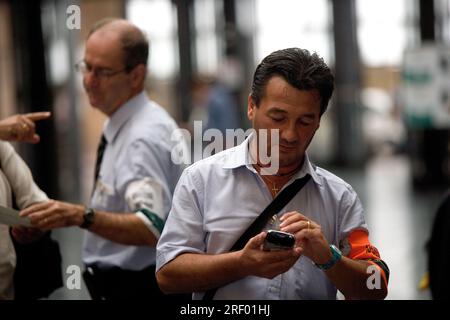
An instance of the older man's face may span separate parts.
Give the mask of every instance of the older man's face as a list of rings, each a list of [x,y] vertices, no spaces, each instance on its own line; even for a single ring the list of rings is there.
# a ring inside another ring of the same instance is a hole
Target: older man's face
[[[294,167],[300,165],[303,160],[304,154],[320,124],[320,97],[317,91],[313,91],[299,90],[293,87],[281,77],[275,76],[268,81],[265,89],[265,93],[258,106],[254,105],[253,101],[249,97],[248,110],[248,116],[257,132],[260,129],[279,129],[279,161],[280,169]],[[269,150],[272,150],[270,139],[268,139]]]
[[[98,109],[108,116],[110,116],[123,104],[129,99],[132,91],[130,78],[130,74],[126,73],[124,62],[124,54],[118,36],[110,32],[102,32],[101,30],[92,34],[87,41],[86,45],[84,61],[90,71],[85,73],[83,77],[83,84],[92,106]]]

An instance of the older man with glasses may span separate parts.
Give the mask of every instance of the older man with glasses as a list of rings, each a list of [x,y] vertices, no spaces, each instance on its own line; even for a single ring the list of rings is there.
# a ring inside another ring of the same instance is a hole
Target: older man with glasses
[[[169,211],[173,192],[183,167],[172,160],[171,154],[174,147],[179,147],[179,142],[171,141],[172,132],[177,129],[176,123],[162,107],[150,100],[144,91],[149,45],[143,33],[134,25],[124,20],[110,19],[96,24],[88,35],[84,59],[75,66],[83,75],[83,84],[91,105],[109,117],[104,126],[100,144],[98,149],[92,197],[89,206],[54,201],[34,206],[22,212],[22,216],[29,216],[34,226],[44,229],[72,226],[78,226],[87,230],[83,251],[83,260],[86,266],[84,278],[93,299],[131,299],[166,298],[159,289],[155,279],[156,244]]]

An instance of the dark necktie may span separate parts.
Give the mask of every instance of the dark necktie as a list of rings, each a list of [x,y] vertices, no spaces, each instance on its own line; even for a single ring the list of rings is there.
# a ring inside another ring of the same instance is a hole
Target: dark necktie
[[[101,138],[97,151],[97,157],[96,161],[95,170],[94,183],[93,190],[95,190],[96,184],[98,177],[104,153],[107,143],[107,141],[104,135],[102,134]]]

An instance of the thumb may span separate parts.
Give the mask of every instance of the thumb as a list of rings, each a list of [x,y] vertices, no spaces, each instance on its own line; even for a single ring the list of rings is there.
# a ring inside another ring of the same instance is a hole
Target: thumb
[[[264,242],[266,236],[266,232],[262,232],[257,235],[251,238],[248,242],[246,246],[247,248],[252,249],[259,249]]]

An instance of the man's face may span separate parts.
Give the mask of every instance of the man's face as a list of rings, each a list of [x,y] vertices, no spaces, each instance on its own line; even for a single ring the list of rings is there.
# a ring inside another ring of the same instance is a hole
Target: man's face
[[[317,91],[313,91],[299,90],[293,87],[281,77],[275,75],[267,83],[264,94],[257,108],[249,96],[248,107],[248,116],[255,130],[264,129],[272,130],[279,129],[279,161],[280,169],[294,167],[298,166],[303,160],[304,154],[320,124],[320,97]],[[270,139],[267,140],[268,146],[267,150],[272,150]],[[270,137],[270,130],[267,135]],[[276,155],[270,153],[272,157]]]
[[[132,92],[130,73],[125,73],[124,54],[118,36],[112,33],[97,31],[90,36],[86,44],[84,61],[90,71],[83,74],[83,84],[89,99],[91,105],[109,116],[110,116],[124,103],[131,97],[131,90]]]

